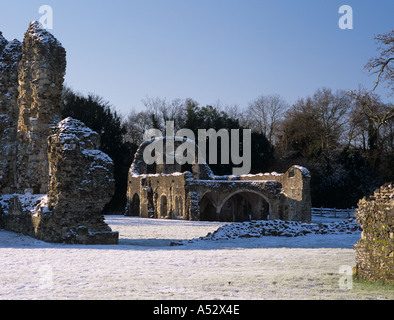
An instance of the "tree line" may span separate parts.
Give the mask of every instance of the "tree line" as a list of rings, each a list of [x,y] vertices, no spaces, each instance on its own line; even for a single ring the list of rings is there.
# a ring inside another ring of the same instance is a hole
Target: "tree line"
[[[203,106],[191,98],[170,100],[159,98],[147,98],[143,101],[144,109],[140,111],[133,110],[124,118],[114,110],[110,103],[96,95],[82,95],[68,88],[64,90],[62,103],[63,117],[71,116],[82,121],[101,135],[102,144],[101,149],[114,160],[115,166],[116,194],[107,208],[107,212],[122,212],[126,201],[127,173],[135,152],[142,141],[144,132],[149,129],[155,128],[165,132],[166,121],[174,121],[176,131],[182,128],[191,129],[197,137],[197,129],[252,129],[252,164],[251,173],[276,171],[284,172],[293,164],[303,165],[309,169],[312,175],[311,188],[313,206],[345,208],[356,206],[359,199],[370,193],[385,182],[394,180],[394,108],[392,102],[384,102],[375,91],[378,85],[387,85],[394,94],[392,63],[394,56],[394,30],[386,34],[376,36],[379,56],[370,59],[365,67],[372,74],[376,74],[376,82],[372,91],[362,87],[354,90],[333,90],[329,88],[319,88],[310,96],[299,99],[291,105],[281,96],[277,94],[259,96],[244,107],[217,104]],[[218,153],[219,164],[211,166],[214,173],[220,175],[231,174],[232,164],[221,166]]]

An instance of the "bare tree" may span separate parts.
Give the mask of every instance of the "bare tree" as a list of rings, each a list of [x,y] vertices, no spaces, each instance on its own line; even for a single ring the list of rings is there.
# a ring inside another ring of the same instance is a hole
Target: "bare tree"
[[[142,142],[144,133],[150,129],[159,129],[164,134],[166,130],[166,121],[174,121],[175,132],[185,126],[186,118],[186,110],[187,100],[175,99],[171,102],[167,102],[166,99],[156,98],[147,98],[142,101],[145,107],[144,111],[137,112],[134,110],[130,113],[126,121],[127,132],[126,139],[128,141],[138,145]]]
[[[125,121],[125,125],[127,129],[127,133],[125,137],[125,141],[139,145],[143,142],[143,136],[146,131],[154,127],[151,115],[145,111],[137,112],[134,110],[132,110]]]
[[[266,96],[262,95],[250,103],[246,111],[246,115],[247,121],[245,121],[251,130],[260,133],[264,133],[271,144],[274,144],[275,136],[279,127],[279,123],[285,112],[289,107],[287,103],[281,96],[276,94]]]
[[[343,140],[345,129],[346,119],[346,115],[350,107],[351,102],[348,96],[342,91],[332,92],[331,89],[324,88],[317,90],[313,96],[305,99],[300,99],[287,111],[285,119],[281,123],[281,127],[280,142],[278,146],[283,152],[294,151],[301,153],[303,157],[307,158],[317,152],[321,152],[328,157],[332,151],[340,145]]]
[[[167,102],[166,99],[162,99],[157,97],[158,98],[146,98],[143,102],[147,112],[153,120],[155,126],[154,127],[164,132],[165,128],[166,121],[174,121],[175,131],[183,127],[185,123],[186,119],[186,103],[187,99],[184,100],[180,99],[175,99],[170,102]]]
[[[352,110],[349,117],[348,145],[361,146],[363,150],[382,150],[383,145],[388,146],[392,145],[386,141],[391,139],[384,138],[391,136],[394,116],[394,107],[392,103],[384,104],[374,92],[380,83],[386,82],[388,87],[394,92],[394,72],[393,68],[394,54],[394,29],[389,32],[384,34],[377,34],[375,37],[378,47],[378,56],[371,58],[364,67],[371,73],[378,75],[373,89],[369,91],[360,86],[358,90],[353,90],[348,92],[348,96],[353,100]]]
[[[351,100],[345,92],[340,90],[334,93],[332,93],[331,89],[323,88],[316,91],[313,97],[313,107],[316,113],[316,116],[319,121],[321,126],[321,130],[319,134],[321,146],[322,150],[331,150],[336,147],[337,144],[343,140],[343,134],[345,130],[346,120],[346,116],[345,116],[350,109],[351,104]]]
[[[352,121],[356,124],[363,133],[363,149],[366,149],[366,139],[367,141],[369,150],[381,149],[381,129],[387,126],[391,126],[394,119],[394,106],[391,104],[385,104],[381,102],[379,96],[360,87],[359,89],[349,92],[349,96],[353,99],[353,108],[354,108]]]
[[[365,66],[366,69],[373,74],[377,74],[377,79],[374,87],[372,91],[374,91],[381,82],[387,82],[389,88],[394,91],[394,71],[393,67],[394,57],[394,29],[389,32],[384,34],[379,34],[374,37],[378,45],[379,54],[377,57],[371,58]]]

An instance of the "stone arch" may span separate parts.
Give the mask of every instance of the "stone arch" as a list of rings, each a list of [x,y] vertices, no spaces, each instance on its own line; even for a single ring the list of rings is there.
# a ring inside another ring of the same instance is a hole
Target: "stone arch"
[[[219,213],[218,218],[219,221],[228,222],[238,222],[247,221],[251,220],[251,205],[248,199],[242,196],[242,193],[237,193],[228,199],[223,205]]]
[[[140,216],[140,198],[138,194],[136,193],[135,193],[132,198],[132,200],[129,206],[129,216]]]
[[[200,218],[198,218],[202,221],[217,221],[217,209],[214,201],[213,200],[212,195],[210,192],[206,192],[202,197],[200,201],[199,202],[200,214]]]
[[[271,208],[269,200],[261,193],[253,190],[248,190],[242,189],[231,193],[225,197],[217,208],[217,212],[219,213],[218,220],[221,221],[234,221],[236,222],[252,220],[268,220]]]
[[[269,205],[270,203],[270,202],[266,195],[265,195],[261,192],[253,190],[245,189],[240,189],[230,193],[223,198],[218,206],[218,209],[221,209],[224,203],[230,198],[235,195],[240,193],[249,194],[254,194],[259,196],[265,200]]]

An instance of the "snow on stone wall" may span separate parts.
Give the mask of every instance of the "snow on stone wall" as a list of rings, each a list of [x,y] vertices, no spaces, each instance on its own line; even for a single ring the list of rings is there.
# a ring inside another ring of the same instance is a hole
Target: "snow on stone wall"
[[[0,227],[12,231],[20,232],[50,242],[95,243],[118,243],[118,234],[109,228],[101,214],[103,208],[110,200],[114,192],[113,162],[107,155],[100,151],[100,136],[76,119],[68,118],[60,122],[60,107],[66,64],[66,52],[59,41],[46,30],[42,29],[38,21],[33,21],[29,26],[22,44],[16,40],[9,42],[0,34]]]

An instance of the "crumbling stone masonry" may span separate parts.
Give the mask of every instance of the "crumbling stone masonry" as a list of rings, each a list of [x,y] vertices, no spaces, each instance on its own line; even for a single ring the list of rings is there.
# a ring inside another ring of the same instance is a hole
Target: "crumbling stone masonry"
[[[33,220],[36,233],[40,233],[47,237],[51,234],[51,230],[54,230],[52,242],[64,241],[87,244],[93,243],[116,243],[118,239],[118,233],[112,231],[104,221],[101,211],[106,204],[110,201],[115,189],[115,181],[113,177],[114,163],[105,153],[98,150],[100,146],[100,138],[98,134],[87,127],[82,122],[68,117],[53,128],[53,134],[49,136],[48,141],[49,148],[48,152],[49,158],[49,189],[47,207],[45,205],[36,212]],[[49,211],[50,219],[43,227],[40,225]]]
[[[20,193],[27,191],[34,193],[48,193],[48,163],[47,144],[46,140],[50,132],[50,128],[60,121],[60,108],[61,96],[66,68],[66,51],[55,37],[47,31],[40,28],[39,22],[34,22],[29,25],[22,44],[22,56],[19,66],[19,95],[18,100],[19,110],[18,133],[19,146],[18,155],[18,169],[17,188]]]
[[[394,183],[389,183],[374,192],[373,196],[360,200],[355,215],[363,231],[362,237],[356,244],[354,248],[356,252],[356,274],[366,280],[379,280],[388,283],[394,284]]]
[[[127,215],[151,218],[159,218],[193,220],[220,221],[273,220],[277,219],[310,222],[311,218],[310,175],[308,170],[299,166],[293,166],[284,174],[277,173],[235,176],[215,176],[207,164],[195,164],[190,168],[183,167],[178,164],[147,166],[143,159],[144,150],[153,140],[143,142],[137,151],[129,173],[127,197],[128,201]],[[164,149],[162,158],[166,153]]]
[[[31,22],[21,45],[17,39],[9,42],[0,35],[0,228],[23,233],[45,241],[90,244],[114,244],[118,242],[118,232],[112,232],[101,214],[103,207],[111,198],[114,192],[113,165],[112,160],[99,150],[100,144],[99,135],[71,117],[60,122],[60,107],[66,64],[66,51],[55,37],[47,31],[41,28],[39,22]]]
[[[17,134],[17,127],[19,112],[17,101],[18,97],[18,65],[22,55],[22,47],[20,42],[15,39],[9,42],[4,38],[0,31],[0,192],[9,193],[15,192],[17,183],[15,177],[18,145]]]

